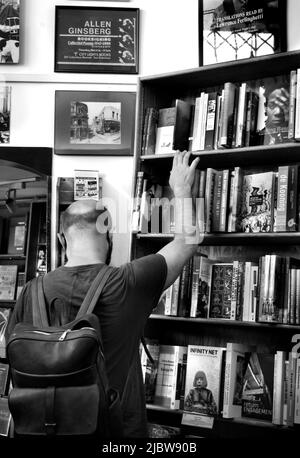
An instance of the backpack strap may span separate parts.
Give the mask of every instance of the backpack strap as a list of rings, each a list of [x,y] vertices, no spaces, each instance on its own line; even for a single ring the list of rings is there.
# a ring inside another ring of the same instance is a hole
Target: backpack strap
[[[38,276],[40,277],[34,278],[31,282],[32,306],[33,322],[34,326],[41,327],[50,327],[49,321],[47,316],[46,305],[44,296],[43,285],[43,276]]]
[[[112,268],[104,264],[103,266],[95,278],[90,287],[85,297],[77,314],[76,319],[79,318],[88,313],[92,313],[95,306],[99,298],[109,276],[111,272]]]

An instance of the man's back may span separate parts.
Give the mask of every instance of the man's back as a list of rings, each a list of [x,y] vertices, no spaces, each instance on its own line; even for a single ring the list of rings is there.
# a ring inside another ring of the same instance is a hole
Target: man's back
[[[146,427],[143,392],[140,365],[137,358],[140,339],[147,319],[158,300],[164,286],[167,268],[164,258],[159,255],[151,255],[124,265],[119,268],[111,268],[111,273],[101,296],[100,302],[94,310],[100,321],[108,379],[112,387],[118,389],[122,400],[122,405],[125,424],[125,437],[146,436]],[[51,325],[62,325],[74,319],[86,293],[91,283],[101,268],[103,264],[95,264],[67,267],[63,266],[51,272],[44,277],[44,289]],[[29,287],[25,287],[16,305],[15,311],[10,324],[10,330],[17,321],[32,322]],[[129,372],[128,382],[124,391]]]

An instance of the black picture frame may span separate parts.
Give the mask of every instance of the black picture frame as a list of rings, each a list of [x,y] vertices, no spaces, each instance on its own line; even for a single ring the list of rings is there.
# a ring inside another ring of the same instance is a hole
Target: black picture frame
[[[55,128],[54,153],[64,155],[95,155],[118,156],[133,156],[134,142],[136,92],[98,91],[89,91],[57,90],[55,93]]]
[[[287,0],[277,0],[277,7],[275,0],[249,0],[246,2],[241,2],[241,11],[234,11],[233,0],[199,0],[199,66],[244,59],[287,51]],[[240,41],[237,41],[238,32],[243,32],[248,32],[248,36],[244,36]],[[271,34],[273,50],[267,43]],[[262,17],[254,21],[253,18],[262,14]],[[225,32],[230,32],[234,37],[228,37]]]
[[[138,74],[139,69],[139,8],[122,8],[71,6],[56,6],[55,11],[55,61],[54,72],[89,73]]]

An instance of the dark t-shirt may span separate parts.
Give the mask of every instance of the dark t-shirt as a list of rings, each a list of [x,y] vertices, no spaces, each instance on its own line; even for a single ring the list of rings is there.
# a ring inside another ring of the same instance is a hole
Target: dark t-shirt
[[[144,406],[144,397],[140,364],[138,360],[139,345],[146,321],[162,292],[166,277],[167,269],[165,260],[159,253],[138,259],[117,268],[112,268],[111,273],[101,295],[100,300],[93,311],[99,317],[108,377],[111,386],[119,390],[122,400],[122,405],[125,423],[125,437],[138,437],[146,435],[146,416]],[[95,264],[70,267],[62,266],[48,273],[44,278],[44,291],[49,313],[51,325],[61,325],[73,320],[91,283],[101,268],[103,264]],[[8,334],[14,326],[19,321],[32,323],[32,314],[29,287],[27,283],[19,297],[9,324]],[[126,380],[130,370],[130,375],[128,384]]]

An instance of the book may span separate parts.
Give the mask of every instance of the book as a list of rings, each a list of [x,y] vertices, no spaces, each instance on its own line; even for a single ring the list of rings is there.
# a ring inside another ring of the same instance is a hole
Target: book
[[[0,396],[1,396],[5,395],[7,387],[8,378],[9,370],[9,365],[3,362],[0,362]]]
[[[11,422],[11,415],[8,404],[8,398],[6,397],[0,397],[0,436],[8,436]]]
[[[296,365],[295,384],[295,397],[294,416],[294,424],[300,424],[300,358],[297,358]]]
[[[145,136],[143,146],[142,154],[147,155],[155,154],[156,136],[157,131],[158,115],[158,110],[153,107],[149,107],[151,108],[147,108],[147,113],[145,122],[146,122],[145,132]]]
[[[139,225],[140,211],[142,194],[143,190],[144,172],[142,171],[138,171],[136,180],[135,189],[132,218],[131,227],[133,232],[137,232],[139,228]]]
[[[288,165],[288,179],[287,202],[287,212],[286,231],[291,232],[296,231],[297,227],[298,213],[297,215],[298,209],[298,182],[299,168],[298,164]]]
[[[283,415],[284,417],[284,382],[285,374],[286,356],[286,352],[279,350],[277,350],[275,354],[274,361],[274,365],[273,398],[273,404],[272,423],[278,425],[284,425]]]
[[[163,108],[159,109],[156,137],[155,154],[166,154],[171,153],[175,150],[179,150],[183,151],[188,149],[191,112],[191,104],[183,100],[177,99],[174,107]]]
[[[288,182],[289,166],[279,166],[278,169],[277,192],[277,198],[276,215],[274,225],[274,232],[285,232],[287,228],[287,212],[288,190]]]
[[[216,92],[210,92],[208,95],[207,109],[206,128],[205,132],[204,149],[206,150],[210,150],[214,148],[214,140],[216,124],[217,106],[217,101],[218,93]]]
[[[274,354],[270,353],[251,352],[248,357],[247,366],[244,376],[243,382],[242,401],[242,416],[272,421],[273,409],[273,393],[274,371]]]
[[[27,215],[21,215],[19,216],[14,216],[9,219],[9,226],[8,245],[7,254],[18,254],[23,255],[25,252],[26,237],[27,219]]]
[[[232,145],[233,133],[234,117],[235,105],[236,99],[237,87],[234,83],[230,82],[225,82],[224,87],[224,94],[222,110],[221,115],[221,125],[220,142],[220,146],[231,147]]]
[[[214,263],[212,267],[211,292],[209,314],[209,318],[213,318],[230,319],[231,315],[231,297],[232,283],[233,267],[233,263]]]
[[[0,301],[10,301],[15,299],[18,265],[0,265]]]
[[[190,316],[198,318],[208,318],[209,307],[210,301],[211,281],[212,271],[212,263],[209,259],[204,256],[199,255],[195,255],[193,261],[192,285],[191,302]]]
[[[297,83],[297,70],[291,70],[290,73],[290,87],[289,108],[289,116],[288,135],[288,139],[292,140],[295,136],[295,125],[296,105]]]
[[[266,78],[262,81],[265,113],[265,118],[263,127],[258,130],[258,143],[260,144],[269,145],[288,142],[289,118],[289,105],[290,101],[289,97],[290,85],[290,74],[286,75],[283,75]]]
[[[220,398],[222,367],[222,361],[224,348],[220,347],[195,345],[188,345],[185,394],[184,411],[190,412],[196,414],[213,416],[218,414],[220,407]]]
[[[178,427],[167,425],[163,425],[156,423],[148,423],[148,434],[150,438],[172,438],[176,436],[180,436],[181,434],[180,428]]]
[[[247,86],[247,82],[241,83],[239,88],[238,103],[236,113],[237,111],[236,128],[235,133],[234,142],[233,146],[240,147],[244,146],[244,136],[246,121],[246,112],[247,106],[246,102]]]
[[[141,365],[142,369],[143,379],[145,390],[145,397],[146,403],[153,403],[156,384],[160,347],[157,339],[145,339],[145,343],[150,356],[150,358],[146,351],[143,344],[141,342]]]
[[[286,49],[286,41],[283,33],[286,19],[286,12],[281,2],[257,2],[252,0],[240,2],[223,2],[219,0],[203,0],[203,22],[200,27],[203,32],[203,65],[250,58],[280,52]]]
[[[247,364],[246,354],[252,351],[252,348],[248,345],[236,343],[228,342],[226,347],[225,368],[224,386],[223,409],[223,418],[229,418],[240,417],[242,413],[242,404],[243,382]]]
[[[6,339],[5,335],[6,329],[7,328],[12,309],[4,307],[0,307],[0,358],[5,358],[6,356]]]
[[[179,409],[180,400],[179,397],[179,392],[177,388],[177,379],[179,366],[183,364],[183,356],[186,351],[186,347],[175,345],[160,345],[159,354],[159,358],[154,400],[154,404],[171,409]]]
[[[239,206],[240,210],[237,216],[237,230],[243,232],[271,232],[273,228],[274,204],[275,180],[275,174],[272,170],[267,172],[244,173],[242,181],[241,192]]]

